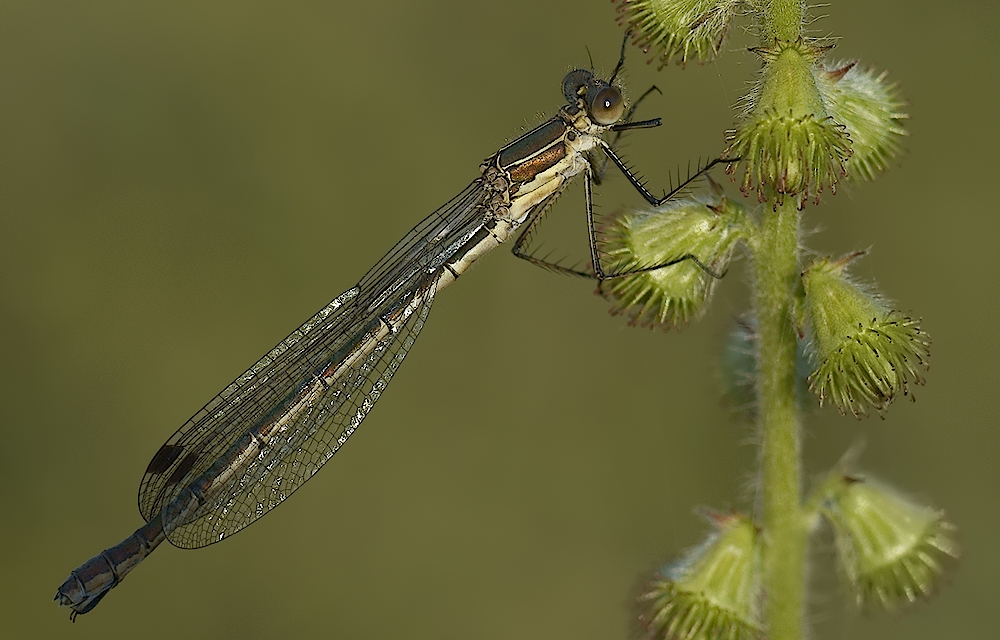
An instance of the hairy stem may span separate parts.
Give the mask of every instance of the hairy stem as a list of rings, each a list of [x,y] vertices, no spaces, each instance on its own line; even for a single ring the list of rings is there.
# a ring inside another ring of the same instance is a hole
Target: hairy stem
[[[800,272],[798,257],[798,212],[791,198],[775,210],[763,214],[761,232],[754,253],[754,294],[759,333],[758,374],[759,426],[762,439],[760,487],[765,541],[764,582],[766,597],[765,619],[769,640],[795,640],[803,637],[806,530],[801,505],[800,418],[795,385],[797,332],[793,318],[792,307]]]
[[[797,40],[800,34],[804,16],[804,3],[800,0],[763,0],[763,10],[760,15],[761,23],[761,43],[766,46],[774,43],[775,40],[790,42]]]

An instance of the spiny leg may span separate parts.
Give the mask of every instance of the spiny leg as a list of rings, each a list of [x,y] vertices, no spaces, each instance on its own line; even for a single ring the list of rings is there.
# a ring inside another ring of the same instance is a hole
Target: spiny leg
[[[512,254],[537,266],[559,273],[591,279],[595,278],[594,274],[569,267],[536,256],[524,251],[525,245],[529,243],[533,233],[545,214],[552,205],[556,197],[561,193],[562,188],[550,197],[530,215],[529,219],[524,223],[524,227],[516,239],[512,248]]]

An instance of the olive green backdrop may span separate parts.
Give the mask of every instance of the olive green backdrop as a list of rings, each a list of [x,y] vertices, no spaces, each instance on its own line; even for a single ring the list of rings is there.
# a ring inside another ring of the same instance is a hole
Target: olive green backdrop
[[[611,70],[621,37],[612,3],[601,2],[172,2],[3,2],[0,13],[0,638],[303,638],[626,638],[631,598],[645,571],[701,539],[707,527],[692,514],[693,506],[745,507],[755,458],[752,428],[733,422],[718,397],[721,338],[746,301],[744,261],[723,281],[708,318],[679,333],[643,332],[607,315],[591,284],[550,274],[498,250],[439,297],[423,334],[377,408],[333,463],[275,513],[223,545],[187,552],[165,545],[75,626],[50,599],[72,568],[139,527],[134,493],[147,461],[177,426],[315,310],[349,287],[410,227],[472,180],[481,159],[561,105],[560,78],[575,65]],[[814,249],[835,254],[874,247],[856,272],[920,317],[934,339],[929,384],[879,418],[857,421],[827,409],[811,414],[805,444],[809,473],[821,473],[860,437],[867,438],[864,468],[943,509],[960,525],[965,558],[938,597],[902,616],[857,614],[830,575],[828,540],[819,547],[811,612],[817,638],[987,637],[996,633],[998,617],[997,322],[997,147],[997,9],[966,1],[919,11],[911,2],[836,1],[815,30],[842,36],[837,54],[890,70],[912,105],[906,156],[876,183],[853,186],[804,214]],[[633,97],[655,82],[664,92],[643,105],[642,117],[663,116],[665,127],[633,134],[623,152],[659,187],[675,166],[721,151],[734,105],[759,62],[740,49],[752,43],[737,29],[719,63],[660,71],[632,47],[625,79]],[[544,245],[572,258],[585,252],[580,185],[554,209]],[[604,213],[640,200],[618,176],[597,194]]]

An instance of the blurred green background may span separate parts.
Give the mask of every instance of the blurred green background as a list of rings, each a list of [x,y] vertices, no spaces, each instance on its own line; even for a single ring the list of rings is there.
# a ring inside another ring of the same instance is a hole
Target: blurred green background
[[[560,106],[560,81],[567,69],[588,65],[587,46],[599,71],[613,67],[622,35],[611,3],[508,2],[7,2],[0,5],[0,385],[4,440],[0,448],[0,638],[240,638],[333,636],[352,638],[624,638],[630,634],[630,600],[646,571],[702,539],[706,528],[691,508],[746,506],[755,458],[753,429],[733,422],[720,400],[718,364],[723,336],[746,302],[745,262],[724,279],[709,317],[679,333],[643,332],[607,315],[591,284],[552,275],[498,250],[439,297],[427,326],[384,398],[336,461],[271,516],[225,544],[192,552],[164,546],[95,609],[72,625],[50,599],[71,569],[139,527],[135,491],[149,458],[177,426],[299,323],[352,284],[408,229],[474,178],[480,160]],[[816,638],[993,637],[998,626],[998,533],[996,261],[1000,229],[994,196],[977,193],[997,176],[997,7],[968,1],[920,12],[909,2],[834,1],[815,30],[843,37],[835,54],[889,70],[911,103],[907,155],[879,181],[853,186],[804,214],[811,248],[835,254],[873,247],[856,271],[922,319],[934,339],[929,384],[879,418],[856,421],[826,410],[811,413],[804,445],[810,475],[825,471],[859,436],[867,439],[864,468],[946,511],[960,527],[965,557],[937,598],[902,615],[858,614],[830,575],[830,540],[818,544],[811,614]],[[644,103],[642,117],[663,116],[665,127],[632,135],[623,153],[659,187],[674,167],[723,150],[723,133],[758,61],[741,49],[751,43],[738,27],[718,63],[657,71],[632,47],[625,78],[633,97],[655,82],[665,93]],[[544,245],[574,257],[586,251],[579,184],[554,208]],[[619,176],[597,194],[604,213],[640,202]]]

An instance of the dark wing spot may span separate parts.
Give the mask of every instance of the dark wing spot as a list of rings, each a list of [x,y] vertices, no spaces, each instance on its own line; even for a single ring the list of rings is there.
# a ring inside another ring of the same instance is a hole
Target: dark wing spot
[[[188,453],[168,479],[166,483],[168,485],[176,484],[181,481],[187,473],[194,465],[198,457],[197,453]]]
[[[158,474],[162,473],[168,469],[183,451],[183,447],[176,445],[164,444],[153,457],[146,470],[146,474]]]

